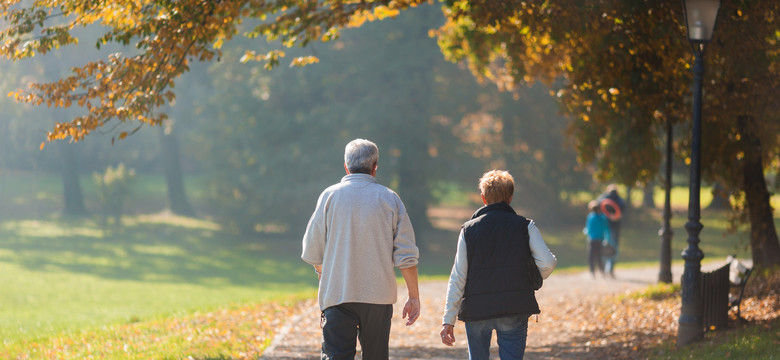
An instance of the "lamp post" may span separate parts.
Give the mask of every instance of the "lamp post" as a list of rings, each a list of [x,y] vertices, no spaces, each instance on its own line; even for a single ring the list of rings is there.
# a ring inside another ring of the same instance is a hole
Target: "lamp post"
[[[670,199],[671,187],[672,157],[672,141],[673,129],[671,121],[667,121],[666,146],[665,183],[665,194],[663,216],[663,225],[659,232],[661,237],[660,268],[658,281],[662,283],[672,283],[671,260],[671,243],[673,232],[670,225],[671,213]]]
[[[688,247],[682,252],[682,256],[685,261],[682,283],[682,306],[679,321],[677,345],[686,345],[703,338],[702,302],[701,289],[701,261],[704,256],[698,245],[700,241],[699,235],[703,226],[700,221],[700,198],[702,97],[703,57],[706,44],[711,41],[720,4],[720,0],[683,0],[686,25],[688,33],[688,40],[692,43],[694,54],[694,65],[692,70],[694,78],[693,99],[692,136],[689,195],[688,219],[685,228],[688,233]]]

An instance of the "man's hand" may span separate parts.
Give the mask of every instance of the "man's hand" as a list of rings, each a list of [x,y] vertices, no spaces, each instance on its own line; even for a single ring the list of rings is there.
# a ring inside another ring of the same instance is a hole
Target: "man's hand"
[[[420,314],[420,298],[418,286],[417,265],[400,270],[404,278],[408,292],[408,298],[404,306],[402,318],[408,318],[406,326],[410,326],[416,321]]]
[[[454,331],[454,325],[447,324],[443,324],[441,332],[440,331],[441,339],[442,343],[449,346],[453,346],[455,342]]]
[[[419,298],[408,298],[404,306],[403,311],[402,318],[408,318],[405,326],[410,326],[416,321],[420,314],[420,302]]]

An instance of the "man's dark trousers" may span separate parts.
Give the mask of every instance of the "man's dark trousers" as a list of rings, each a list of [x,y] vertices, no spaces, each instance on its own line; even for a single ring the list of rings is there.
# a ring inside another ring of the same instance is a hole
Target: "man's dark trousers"
[[[385,360],[389,358],[388,344],[393,310],[392,305],[385,305],[361,303],[343,303],[323,310],[324,322],[323,327],[322,360],[341,360],[346,359],[353,360],[356,354],[356,339],[359,339],[362,350],[362,359],[367,360]]]

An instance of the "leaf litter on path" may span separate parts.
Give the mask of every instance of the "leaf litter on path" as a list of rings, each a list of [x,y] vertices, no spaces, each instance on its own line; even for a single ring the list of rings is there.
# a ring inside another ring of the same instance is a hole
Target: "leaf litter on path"
[[[632,359],[648,357],[661,343],[675,341],[681,301],[678,293],[661,299],[639,298],[618,295],[630,293],[656,283],[657,269],[653,268],[620,270],[616,279],[593,278],[587,273],[553,275],[536,294],[543,314],[530,317],[525,359]],[[455,328],[456,345],[449,348],[440,342],[441,319],[446,291],[446,281],[431,281],[420,283],[422,307],[421,316],[413,326],[405,327],[399,312],[405,298],[405,286],[399,284],[399,302],[395,305],[390,343],[390,359],[464,359],[469,357],[463,324],[459,322]],[[263,359],[310,359],[319,357],[321,337],[319,326],[319,311],[315,303],[308,303],[300,317],[294,317],[296,330],[276,338],[264,355]],[[777,318],[780,314],[778,296],[767,296],[762,300],[744,299],[741,315],[751,321]],[[491,350],[492,358],[498,358],[495,336]],[[675,273],[682,273],[681,268],[676,268]]]

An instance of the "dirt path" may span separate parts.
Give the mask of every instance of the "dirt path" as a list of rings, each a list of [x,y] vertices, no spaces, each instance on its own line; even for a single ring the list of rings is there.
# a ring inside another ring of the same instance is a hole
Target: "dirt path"
[[[636,269],[618,269],[616,279],[592,278],[589,273],[553,274],[536,295],[542,311],[537,323],[535,315],[529,321],[526,359],[584,359],[595,358],[587,351],[591,344],[608,339],[585,339],[587,324],[575,320],[583,311],[587,311],[604,296],[635,290],[657,282],[658,268],[640,268]],[[445,281],[429,281],[420,284],[422,315],[412,327],[405,327],[400,317],[401,304],[406,295],[403,286],[399,287],[399,303],[395,305],[390,343],[390,359],[463,359],[468,357],[464,326],[460,321],[455,328],[456,343],[455,347],[447,347],[440,342],[439,336],[446,286]],[[310,300],[304,310],[290,319],[280,331],[266,350],[263,359],[318,359],[321,339],[319,324],[319,311],[314,300]],[[683,268],[673,267],[673,277],[679,280]],[[494,336],[494,345],[491,349],[497,359],[497,349]]]

